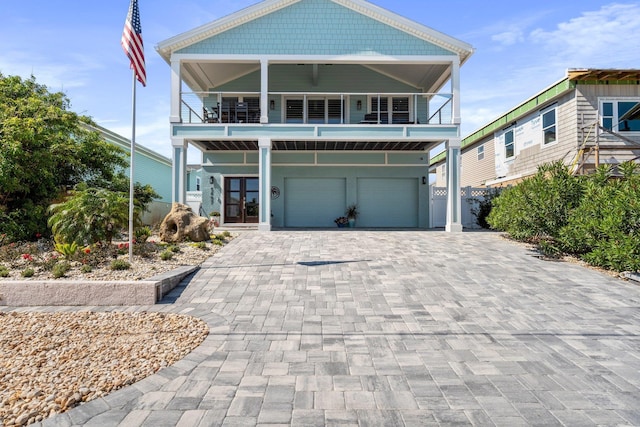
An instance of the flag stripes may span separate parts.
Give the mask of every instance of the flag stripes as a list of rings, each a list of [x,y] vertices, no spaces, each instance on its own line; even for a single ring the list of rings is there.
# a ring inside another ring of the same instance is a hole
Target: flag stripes
[[[131,2],[124,28],[121,40],[122,47],[130,60],[130,67],[134,70],[137,80],[144,86],[146,86],[146,72],[142,34],[138,5],[138,0],[131,0]]]

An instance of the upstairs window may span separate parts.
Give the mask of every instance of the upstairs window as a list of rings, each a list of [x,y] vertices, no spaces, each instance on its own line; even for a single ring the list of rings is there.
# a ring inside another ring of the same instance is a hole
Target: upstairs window
[[[634,98],[624,98],[619,99],[607,99],[602,101],[600,107],[601,123],[604,128],[612,131],[621,133],[628,132],[640,132],[640,99]]]
[[[484,159],[484,145],[480,145],[482,146],[477,147],[477,160],[480,161]]]
[[[543,113],[542,116],[543,144],[543,145],[547,145],[556,142],[557,138],[556,133],[556,109],[554,108]]]

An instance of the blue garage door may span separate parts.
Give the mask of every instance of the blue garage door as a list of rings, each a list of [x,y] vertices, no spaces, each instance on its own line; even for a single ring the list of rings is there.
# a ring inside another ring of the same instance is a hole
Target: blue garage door
[[[360,215],[357,221],[357,227],[406,227],[413,228],[418,227],[419,201],[419,180],[415,178],[358,178],[357,183],[357,198],[360,209]]]
[[[346,202],[346,180],[342,178],[285,178],[284,185],[284,199],[285,215],[284,222],[286,227],[335,227],[334,219],[344,214]]]

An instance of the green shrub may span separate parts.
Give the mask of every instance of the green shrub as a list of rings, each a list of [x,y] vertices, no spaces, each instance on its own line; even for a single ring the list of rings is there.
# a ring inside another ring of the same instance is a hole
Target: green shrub
[[[491,228],[487,221],[487,218],[491,211],[493,204],[493,200],[497,198],[500,194],[502,189],[500,188],[487,188],[483,195],[483,199],[478,201],[478,207],[471,210],[472,214],[476,217],[476,223],[481,227],[487,229]]]
[[[171,245],[166,249],[172,252],[177,253],[181,250],[179,246],[175,245]]]
[[[164,261],[166,261],[172,259],[173,255],[173,253],[171,250],[167,249],[162,252],[161,251],[160,258]]]
[[[571,175],[567,167],[560,162],[540,166],[537,173],[514,187],[507,188],[501,192],[500,196],[493,201],[492,209],[486,220],[492,228],[505,231],[513,238],[524,241],[536,241],[542,238],[547,239],[557,237],[560,231],[568,222],[571,212],[581,201],[584,186],[583,179]]]
[[[91,265],[86,264],[81,267],[81,271],[84,275],[85,274],[92,272],[93,269]]]
[[[74,258],[79,250],[79,246],[77,242],[73,241],[72,243],[55,243],[55,251],[61,254],[65,259],[70,260]]]
[[[33,276],[35,273],[34,269],[32,268],[27,268],[21,272],[22,277],[28,278]]]
[[[70,266],[69,263],[65,262],[60,262],[56,264],[55,264],[52,269],[52,276],[57,279],[58,278],[64,277],[65,274],[70,270]]]
[[[113,270],[127,270],[131,267],[130,263],[124,260],[120,259],[114,259],[110,264],[110,269]]]
[[[194,242],[196,243],[192,243],[191,246],[202,250],[206,250],[208,249],[206,243],[204,242]]]
[[[6,267],[2,266],[0,266],[0,277],[8,277],[10,273],[10,272]]]
[[[136,242],[139,243],[143,243],[147,241],[147,240],[152,234],[150,227],[146,226],[138,228],[135,230],[135,234]]]
[[[619,166],[623,178],[612,178],[611,167],[601,166],[594,175],[590,176],[585,188],[585,195],[580,205],[576,208],[567,224],[560,232],[559,242],[563,251],[580,257],[590,264],[601,267],[618,271],[640,271],[640,178],[637,165],[633,163],[626,163]]]

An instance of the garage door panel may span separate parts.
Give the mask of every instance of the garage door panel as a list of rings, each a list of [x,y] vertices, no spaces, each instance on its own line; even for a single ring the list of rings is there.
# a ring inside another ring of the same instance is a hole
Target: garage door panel
[[[357,227],[402,227],[413,228],[418,227],[419,199],[419,183],[417,178],[360,178],[357,180],[358,202],[361,213],[357,221]]]
[[[285,217],[285,227],[335,227],[334,219],[344,213],[346,201],[346,179],[342,178],[285,178],[285,190],[284,195]]]

